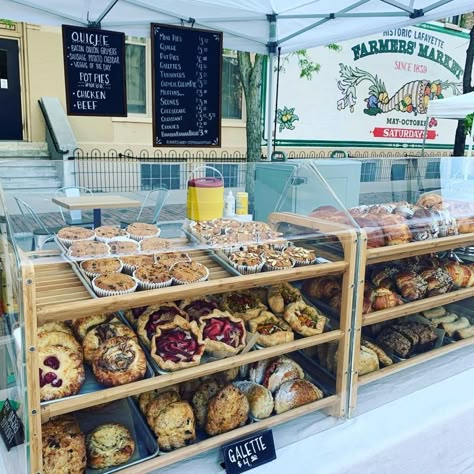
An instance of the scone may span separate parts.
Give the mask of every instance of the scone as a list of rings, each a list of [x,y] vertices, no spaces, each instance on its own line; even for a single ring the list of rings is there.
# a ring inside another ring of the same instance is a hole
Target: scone
[[[178,394],[178,398],[169,402],[180,400],[179,393],[179,385],[174,385],[170,386],[164,388],[152,390],[150,391],[141,393],[138,397],[138,404],[141,412],[145,415],[147,414],[149,404],[156,399],[161,395],[167,392],[174,392]],[[161,397],[158,403],[162,404]]]
[[[95,352],[103,342],[114,337],[121,336],[125,336],[136,340],[137,337],[133,330],[132,330],[124,324],[120,323],[104,323],[106,324],[101,324],[95,327],[88,332],[82,342],[84,354],[84,360],[91,365]]]
[[[193,442],[196,436],[195,427],[195,420],[193,411],[189,403],[185,401],[177,401],[167,405],[161,409],[157,408],[160,412],[155,416],[153,416],[153,420],[150,426],[157,437],[160,450],[167,451],[185,446]],[[147,415],[147,420],[150,418]]]
[[[107,340],[99,346],[94,353],[92,363],[93,372],[98,382],[107,386],[114,386],[121,385],[139,380],[144,378],[146,371],[146,357],[136,340],[123,336],[117,336]]]
[[[242,426],[247,422],[250,408],[249,403],[245,394],[233,385],[227,385],[216,394],[209,402],[207,420],[205,426],[205,431],[212,436],[227,432],[235,428]]]
[[[42,402],[77,394],[85,380],[85,375],[82,357],[79,353],[63,346],[46,346],[38,350],[39,366],[40,398]]]
[[[192,398],[192,405],[196,420],[197,426],[203,429],[207,420],[208,406],[210,399],[214,397],[219,391],[223,387],[215,380],[211,380],[200,385],[198,389],[195,392]]]
[[[274,401],[271,392],[265,387],[254,382],[246,381],[234,381],[233,384],[247,396],[250,408],[250,413],[254,418],[261,419],[268,418],[272,413],[274,406]]]
[[[279,414],[294,408],[322,399],[324,395],[320,389],[310,382],[306,380],[297,379],[283,383],[275,394],[275,410],[276,414]]]
[[[97,427],[90,433],[86,436],[87,458],[87,464],[89,468],[96,469],[103,469],[125,463],[132,457],[135,450],[135,442],[129,430],[124,426],[117,423],[108,423]]]
[[[86,448],[85,437],[75,419],[72,415],[68,414],[53,418],[42,425],[42,444],[43,472],[50,474],[64,473],[71,474],[83,474],[86,469]]]

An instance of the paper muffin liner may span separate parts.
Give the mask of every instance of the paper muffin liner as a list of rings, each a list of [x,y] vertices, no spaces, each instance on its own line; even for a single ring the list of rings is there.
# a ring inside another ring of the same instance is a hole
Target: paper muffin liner
[[[257,265],[251,266],[235,264],[234,262],[230,261],[231,265],[241,274],[244,275],[253,274],[257,273],[261,271],[265,263],[265,262],[262,261],[262,263]]]
[[[94,235],[88,238],[78,239],[66,239],[62,238],[57,235],[56,236],[59,242],[64,245],[64,246],[69,248],[72,244],[76,242],[87,241],[91,241],[96,239],[96,236],[94,232]]]
[[[171,277],[171,275],[169,280],[164,282],[149,282],[140,280],[139,278],[135,276],[135,272],[134,270],[133,275],[134,278],[137,282],[139,291],[140,290],[147,290],[163,288],[171,286],[173,282],[173,277]]]
[[[209,277],[209,269],[203,265],[202,265],[206,270],[206,275],[198,279],[191,281],[183,281],[178,279],[173,276],[173,282],[179,285],[182,285],[196,283],[207,281]]]
[[[297,260],[291,257],[290,257],[293,262],[295,267],[298,267],[311,265],[316,263],[317,259],[316,257],[312,260]]]
[[[138,284],[136,280],[134,278],[135,282],[135,283],[134,287],[130,288],[131,289],[119,291],[105,290],[96,286],[95,281],[96,277],[92,280],[92,286],[95,293],[100,297],[114,296],[121,295],[129,294],[134,292],[137,290]]]
[[[161,233],[161,229],[158,228],[158,232],[156,234],[152,235],[143,235],[129,234],[130,238],[138,242],[148,238],[159,237]]]
[[[81,261],[80,266],[83,272],[90,278],[94,278],[101,275],[105,273],[119,273],[123,271],[124,265],[121,261],[120,259],[116,259],[120,261],[120,265],[119,269],[115,270],[110,270],[107,272],[92,272],[88,271],[83,268],[83,263],[87,262],[89,260],[94,260],[92,259],[89,259]]]
[[[134,250],[129,251],[124,253],[113,253],[112,249],[110,250],[110,254],[118,256],[119,259],[121,254],[122,256],[131,255],[135,255],[139,253],[140,251],[139,245],[138,245],[136,240],[129,238],[119,238],[117,239],[110,239],[108,243],[108,246],[111,242],[115,241],[128,242],[133,242],[135,245]]]
[[[122,235],[113,237],[105,237],[97,236],[96,234],[96,240],[101,242],[108,243],[112,241],[127,240],[132,240],[130,239],[130,235],[127,231],[126,235]]]
[[[141,265],[133,265],[123,262],[123,272],[132,276],[134,271]],[[151,263],[155,263],[155,259],[153,255],[151,254],[149,255],[153,257],[153,262]]]
[[[265,271],[275,271],[284,270],[288,270],[294,267],[294,263],[293,261],[293,265],[288,267],[276,267],[267,265],[265,262],[263,268],[264,266]]]

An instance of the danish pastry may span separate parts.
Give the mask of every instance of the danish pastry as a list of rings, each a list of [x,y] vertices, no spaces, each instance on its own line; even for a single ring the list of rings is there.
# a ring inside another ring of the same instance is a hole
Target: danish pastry
[[[145,375],[146,369],[146,359],[143,351],[135,340],[124,336],[117,336],[106,340],[95,350],[92,361],[92,366],[93,372],[98,382],[107,386],[114,386],[121,385],[142,379]]]
[[[297,301],[299,302],[292,303],[287,306],[283,316],[294,331],[303,336],[312,336],[322,333],[328,320],[328,318],[321,313],[314,307],[308,305],[303,301]]]

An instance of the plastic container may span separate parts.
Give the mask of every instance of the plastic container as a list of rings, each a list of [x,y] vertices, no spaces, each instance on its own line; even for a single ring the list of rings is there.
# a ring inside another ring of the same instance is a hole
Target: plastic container
[[[221,173],[215,168],[207,166],[196,168],[193,173],[201,169],[207,168],[211,169],[221,176],[219,178],[211,177],[193,178],[188,180],[187,201],[187,218],[196,221],[210,220],[222,217],[224,202],[224,181]]]
[[[238,192],[236,193],[235,214],[240,215],[247,215],[248,213],[248,193],[246,192]]]
[[[235,215],[236,207],[236,200],[231,190],[229,190],[227,195],[225,196],[224,205],[224,217],[232,217]]]

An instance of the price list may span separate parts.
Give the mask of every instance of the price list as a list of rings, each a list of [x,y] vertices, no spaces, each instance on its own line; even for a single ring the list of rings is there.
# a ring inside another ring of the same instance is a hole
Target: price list
[[[151,28],[152,46],[153,82],[153,146],[221,147],[221,79],[222,57],[222,33],[183,27],[174,27],[153,23]]]
[[[124,33],[63,25],[62,29],[63,37],[63,50],[65,73],[67,108],[69,115],[105,116],[127,116],[126,95],[125,64],[125,38]]]

